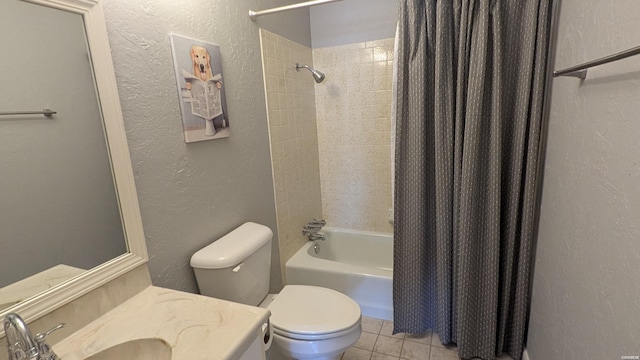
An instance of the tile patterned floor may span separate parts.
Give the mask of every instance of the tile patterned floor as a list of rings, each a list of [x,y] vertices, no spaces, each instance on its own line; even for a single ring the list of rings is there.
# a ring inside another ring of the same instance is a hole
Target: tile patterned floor
[[[455,347],[447,346],[443,345],[437,334],[430,332],[421,335],[403,334],[405,333],[392,335],[393,327],[393,322],[384,320],[366,317],[362,317],[362,326],[363,332],[358,342],[344,353],[341,360],[458,360],[459,358]],[[500,358],[500,360],[512,360],[507,355]]]

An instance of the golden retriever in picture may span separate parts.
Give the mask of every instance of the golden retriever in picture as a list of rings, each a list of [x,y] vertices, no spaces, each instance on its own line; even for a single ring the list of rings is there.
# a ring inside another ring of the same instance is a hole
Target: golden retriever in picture
[[[193,66],[193,74],[201,80],[206,81],[212,78],[213,76],[211,69],[210,61],[211,59],[207,49],[201,46],[195,45],[191,47],[190,54]]]
[[[193,74],[201,80],[206,81],[212,78],[213,76],[210,63],[211,58],[209,52],[205,47],[195,45],[191,47],[190,53],[191,61],[192,59]],[[191,83],[187,82],[186,87],[187,90],[191,90]],[[217,81],[216,85],[219,90],[222,86],[221,82]]]
[[[192,45],[189,52],[191,60],[192,70],[192,75],[183,70],[186,83],[185,89],[189,91],[187,98],[193,96],[190,92],[193,88],[192,80],[198,79],[210,85],[204,85],[208,89],[212,82],[219,91],[216,93],[207,95],[207,99],[201,99],[198,101],[205,101],[207,110],[204,114],[201,111],[194,115],[204,118],[205,122],[205,136],[214,136],[217,132],[214,123],[214,119],[218,119],[219,124],[222,128],[226,128],[227,124],[222,112],[222,106],[220,102],[220,91],[223,87],[221,74],[214,75],[211,66],[211,56],[205,47],[197,45]],[[213,115],[208,110],[219,111],[221,112],[211,118],[206,118]],[[209,106],[213,107],[210,110]]]

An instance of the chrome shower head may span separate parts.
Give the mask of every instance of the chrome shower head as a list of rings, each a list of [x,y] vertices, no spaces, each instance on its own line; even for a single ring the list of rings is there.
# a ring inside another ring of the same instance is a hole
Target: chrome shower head
[[[297,63],[296,64],[296,69],[298,72],[300,68],[305,68],[309,70],[312,74],[316,83],[321,83],[325,78],[325,74],[308,66],[309,65],[301,65]]]

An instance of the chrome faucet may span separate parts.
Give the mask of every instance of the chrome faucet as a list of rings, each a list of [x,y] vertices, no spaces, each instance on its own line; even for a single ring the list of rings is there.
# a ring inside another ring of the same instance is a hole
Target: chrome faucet
[[[313,219],[313,220],[308,223],[308,224],[304,226],[303,231],[303,235],[308,235],[316,234],[325,224],[326,226],[326,222],[325,220],[321,220]]]
[[[322,227],[326,225],[326,221],[324,219],[320,219],[320,220],[314,218],[309,224],[310,225],[320,225],[318,226]]]
[[[309,236],[318,233],[318,231],[322,228],[318,227],[314,227],[307,225],[303,228],[302,232],[303,234]]]
[[[324,225],[326,225],[326,221],[321,219],[319,220],[315,218],[307,224],[303,229],[302,233],[307,236],[309,241],[313,241],[314,242],[313,246],[315,254],[319,254],[320,250],[320,246],[319,245],[318,240],[322,240],[322,241],[326,240],[325,234],[319,232]]]
[[[322,240],[322,241],[326,240],[326,236],[324,234],[320,233],[317,233],[313,234],[309,234],[308,236],[310,241]]]
[[[64,326],[64,324],[59,324],[45,333],[39,333],[34,337],[24,321],[20,316],[14,313],[10,313],[5,316],[4,323],[4,327],[9,353],[9,360],[59,360],[58,356],[54,353],[52,349],[45,341],[48,335]]]

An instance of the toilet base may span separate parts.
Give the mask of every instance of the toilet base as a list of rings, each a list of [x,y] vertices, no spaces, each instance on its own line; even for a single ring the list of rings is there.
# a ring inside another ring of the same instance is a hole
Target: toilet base
[[[266,353],[266,360],[290,360],[295,359],[285,355],[280,351],[279,351],[278,347],[272,346]],[[340,352],[339,354],[331,356],[325,356],[310,358],[306,358],[304,359],[321,360],[340,360],[344,352]]]
[[[274,333],[272,345],[270,349],[271,355],[270,360],[289,360],[293,359],[300,360],[339,360],[343,353],[357,342],[361,335],[361,324],[359,323],[344,335],[322,340],[296,340]]]

